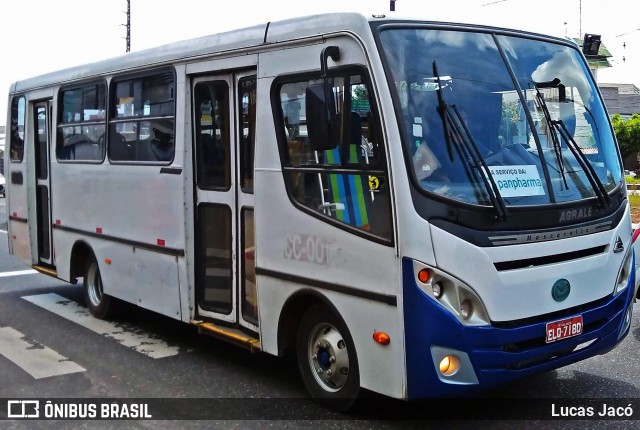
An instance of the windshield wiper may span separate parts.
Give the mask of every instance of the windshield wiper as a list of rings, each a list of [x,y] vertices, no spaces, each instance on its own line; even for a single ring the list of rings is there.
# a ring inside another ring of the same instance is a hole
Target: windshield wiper
[[[556,133],[553,132],[553,128],[549,128],[551,140],[552,142],[557,164],[565,189],[569,189],[565,173],[564,161],[562,157],[561,146]],[[538,102],[541,107],[547,124],[551,124],[552,120],[544,96],[538,88],[546,88],[547,83],[534,83],[534,85]],[[547,85],[554,85],[556,81],[553,81]]]
[[[508,216],[506,205],[484,159],[463,118],[455,104],[449,105],[445,102],[439,73],[436,61],[433,61],[433,73],[437,82],[438,112],[442,120],[447,148],[451,162],[453,159],[453,154],[452,147],[455,143],[457,151],[461,153],[461,147],[468,154],[479,177],[482,182],[496,212],[496,218],[499,220],[506,220]],[[469,178],[475,177],[474,172],[470,172]]]
[[[560,146],[556,133],[560,135],[572,153],[585,174],[597,197],[602,208],[606,207],[610,205],[610,197],[604,186],[597,175],[593,167],[585,155],[580,149],[578,145],[564,123],[562,119],[554,120],[552,119],[546,102],[539,88],[552,88],[557,87],[560,91],[560,99],[562,99],[563,88],[560,79],[556,78],[552,81],[548,82],[534,83],[537,93],[538,99],[546,120],[549,126],[554,144],[561,160],[562,156]],[[563,166],[561,168],[565,185],[567,185]]]
[[[561,119],[552,121],[551,125],[559,130],[568,147],[574,155],[578,162],[581,166],[593,188],[603,208],[610,205],[610,197],[604,186],[598,177],[593,167],[588,160],[585,155],[580,149],[577,143],[571,135],[563,121]]]

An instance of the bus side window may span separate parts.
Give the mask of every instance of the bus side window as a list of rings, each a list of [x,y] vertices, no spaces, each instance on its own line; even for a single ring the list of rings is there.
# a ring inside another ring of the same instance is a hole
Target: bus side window
[[[57,130],[58,136],[56,150],[57,160],[62,161],[102,162],[105,153],[106,115],[106,85],[102,82],[64,89],[60,92],[59,103],[58,123]]]
[[[25,97],[23,96],[13,98],[11,105],[11,128],[9,132],[10,146],[10,162],[22,162],[24,153],[24,145],[25,101]]]
[[[333,78],[339,136],[334,149],[314,151],[310,144],[307,131],[309,122],[316,120],[307,114],[305,100],[307,86],[322,84],[321,79],[284,83],[279,85],[280,118],[275,123],[283,125],[280,133],[283,170],[288,191],[296,204],[308,212],[330,222],[349,227],[360,234],[371,235],[387,240],[392,238],[391,207],[384,151],[377,137],[380,133],[371,105],[367,83],[363,75],[341,75]]]
[[[169,164],[173,159],[175,151],[174,144],[175,112],[175,78],[172,71],[164,71],[138,77],[128,78],[116,78],[112,81],[110,91],[112,102],[112,106],[109,119],[109,144],[107,150],[110,160],[118,162]]]
[[[228,100],[229,88],[226,81],[204,81],[196,84],[194,96],[195,100],[195,117],[194,121],[195,127],[194,141],[196,142],[197,160],[197,181],[200,188],[206,189],[227,190],[231,185],[230,162],[229,121]]]
[[[240,142],[240,165],[241,187],[243,192],[248,193],[253,193],[254,164],[256,113],[256,75],[251,75],[240,79],[238,83],[239,101],[239,127],[238,134]]]

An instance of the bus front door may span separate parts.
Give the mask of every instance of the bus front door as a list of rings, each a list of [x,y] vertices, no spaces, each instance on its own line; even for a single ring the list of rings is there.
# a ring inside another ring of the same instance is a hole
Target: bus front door
[[[50,188],[49,153],[51,135],[51,101],[40,101],[33,104],[33,151],[35,158],[35,184],[36,190],[35,195],[36,203],[35,208],[36,212],[35,239],[37,243],[38,256],[37,261],[38,265],[53,265],[51,227]]]
[[[197,315],[232,323],[256,331],[258,326],[255,262],[253,178],[253,159],[255,135],[256,70],[249,71],[194,79],[192,86],[195,156],[195,257],[196,261],[195,270]]]

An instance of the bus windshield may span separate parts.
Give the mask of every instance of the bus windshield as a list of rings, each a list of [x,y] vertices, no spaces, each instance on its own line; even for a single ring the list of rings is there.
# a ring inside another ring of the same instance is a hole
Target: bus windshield
[[[597,197],[603,205],[609,201],[609,193],[622,179],[622,169],[613,134],[604,108],[587,67],[577,49],[561,43],[479,32],[418,28],[391,28],[380,33],[381,48],[396,97],[404,144],[410,157],[410,173],[424,191],[463,202],[497,207],[550,204]]]

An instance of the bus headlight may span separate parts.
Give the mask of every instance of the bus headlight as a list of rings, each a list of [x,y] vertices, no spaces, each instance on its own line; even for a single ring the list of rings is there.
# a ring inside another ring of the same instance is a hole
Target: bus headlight
[[[433,294],[436,299],[439,299],[442,295],[442,288],[440,284],[436,282],[432,284],[432,288]]]
[[[617,294],[621,292],[628,286],[630,278],[632,272],[633,258],[632,246],[629,246],[626,254],[622,264],[619,271],[614,291],[614,294]]]
[[[461,303],[460,308],[460,313],[464,320],[469,320],[473,314],[473,305],[471,301],[472,300],[466,299]]]
[[[485,307],[480,298],[472,288],[448,274],[427,266],[421,263],[414,261],[414,272],[416,284],[429,296],[456,316],[460,322],[466,325],[490,325],[490,320]]]

